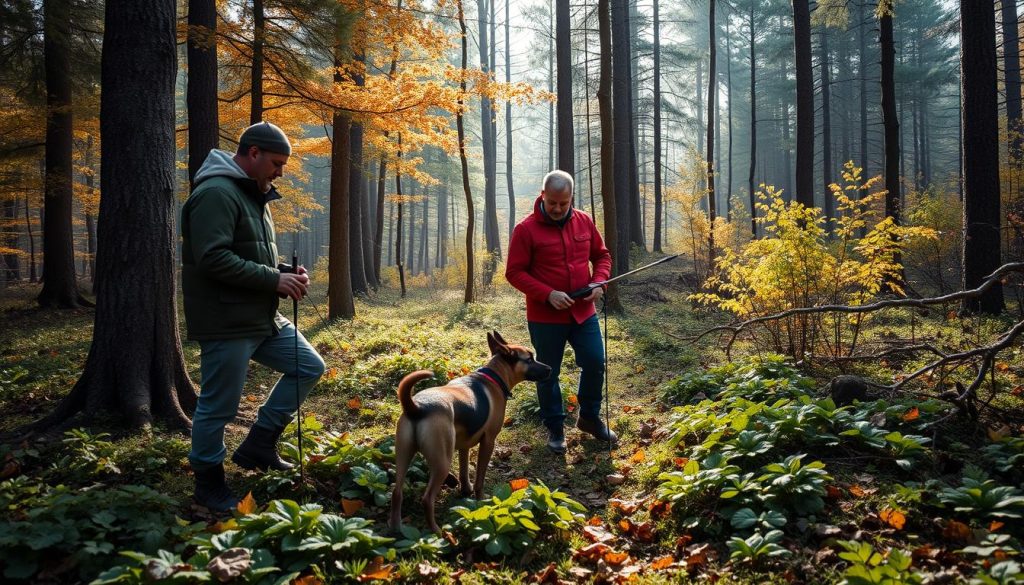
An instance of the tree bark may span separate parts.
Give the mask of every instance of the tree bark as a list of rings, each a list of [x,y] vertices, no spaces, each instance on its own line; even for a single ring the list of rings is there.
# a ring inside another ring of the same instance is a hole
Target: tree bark
[[[466,201],[467,225],[465,240],[466,246],[466,281],[464,293],[464,303],[470,303],[475,301],[474,281],[475,275],[474,264],[475,260],[473,243],[475,216],[469,177],[466,149],[466,141],[463,116],[465,101],[466,89],[465,74],[460,79],[460,91],[458,97],[456,120],[463,188]],[[463,0],[456,0],[461,34],[461,67],[464,73],[467,65],[467,34],[464,13]]]
[[[103,51],[101,66],[101,200],[97,260],[98,289],[92,344],[81,376],[69,394],[49,416],[18,431],[22,434],[62,427],[79,411],[88,416],[113,415],[137,430],[159,419],[179,428],[190,426],[184,410],[195,407],[196,394],[183,361],[177,322],[175,274],[175,142],[176,8],[173,0],[154,0],[145,4],[121,0],[106,2],[103,46],[115,48]]]
[[[506,179],[509,209],[508,226],[508,236],[510,241],[512,232],[516,223],[516,206],[512,165],[513,161],[512,122],[512,105],[510,99],[506,103],[505,115],[506,137]],[[505,82],[511,84],[510,45],[510,0],[506,0],[505,5]],[[439,245],[444,249],[443,238]],[[445,197],[449,195],[445,189]],[[447,227],[447,222],[445,222],[445,230]],[[447,259],[443,257],[442,262]],[[442,263],[442,267],[446,264]]]
[[[569,0],[554,0],[556,7],[556,26],[555,39],[557,70],[557,104],[558,168],[575,176],[574,157],[573,107],[572,98],[572,71],[570,29],[570,9]]]
[[[604,215],[604,233],[606,246],[613,254],[612,274],[621,274],[624,270],[618,257],[619,249],[619,239],[615,174],[616,168],[615,136],[616,129],[613,119],[612,96],[612,29],[609,10],[609,0],[598,0],[600,60],[599,83],[597,93],[599,108],[601,135],[600,155],[603,211]],[[622,306],[619,298],[617,283],[612,283],[606,293],[606,305],[608,310],[621,312]]]
[[[403,197],[401,180],[402,176],[401,163],[402,158],[401,141],[401,135],[399,132],[398,137],[398,143],[399,147],[396,162],[395,179],[397,203],[397,218],[395,226],[395,260],[399,274],[400,290],[400,295],[403,299],[406,295],[405,274],[402,252],[403,206]]]
[[[1015,0],[1001,0],[1002,29],[1003,41],[1003,64],[1006,95],[1007,126],[1009,138],[1008,143],[1011,160],[1020,166],[1021,162],[1022,146],[1024,139],[1020,133],[1024,130],[1021,126],[1022,112],[1020,50],[1018,13]]]
[[[496,210],[496,158],[493,121],[494,115],[491,99],[482,93],[480,97],[481,119],[481,133],[483,156],[485,186],[484,201],[484,233],[486,249],[488,253],[482,272],[484,284],[490,284],[498,261],[501,255],[499,233]],[[480,66],[485,75],[491,75],[488,56],[489,42],[487,19],[488,0],[477,0],[478,10],[478,25]]]
[[[210,151],[219,145],[217,45],[217,18],[215,0],[188,0],[188,40],[187,45],[188,75],[186,100],[188,121],[188,170],[190,184]]]
[[[350,236],[350,162],[351,116],[346,112],[336,110],[332,118],[332,137],[330,181],[330,226],[328,264],[328,318],[333,320],[338,318],[349,319],[355,317],[355,311],[351,271]],[[340,76],[336,73],[334,82],[340,82]]]
[[[831,76],[827,26],[822,26],[821,31],[820,53],[822,110],[822,135],[823,161],[822,165],[824,209],[825,217],[830,218],[835,218],[835,200],[830,188],[833,181],[832,166],[831,121]],[[831,224],[826,224],[826,230],[830,232],[832,228]]]
[[[43,3],[44,19],[44,60],[46,83],[46,125],[43,242],[43,286],[37,300],[41,307],[73,308],[86,303],[78,291],[74,262],[72,219],[73,197],[72,191],[73,143],[72,96],[70,54],[70,34],[71,0],[47,0]]]
[[[265,17],[263,7],[263,0],[253,0],[253,20],[254,24],[251,68],[250,73],[251,86],[250,97],[250,124],[255,124],[262,121],[263,109],[263,81],[265,34]]]
[[[662,206],[662,175],[661,120],[660,55],[660,23],[659,0],[653,0],[653,106],[654,126],[653,130],[654,172],[654,209],[653,232],[653,252],[662,252],[662,239],[661,218],[663,213]]]
[[[964,224],[962,284],[965,290],[976,287],[1001,264],[999,159],[998,152],[998,110],[995,17],[993,4],[978,0],[960,0],[961,28],[961,73],[963,141]],[[965,311],[998,314],[1005,310],[1001,283],[997,283],[978,298],[965,300],[961,306]]]
[[[613,253],[618,271],[628,272],[631,228],[630,210],[631,206],[631,184],[632,172],[630,168],[632,161],[630,146],[632,133],[630,95],[632,90],[630,77],[629,48],[628,0],[611,0],[612,82],[614,154],[613,158],[614,168],[613,176],[615,188],[612,192],[616,199],[615,213],[617,238],[617,246]]]
[[[418,274],[416,259],[416,214],[417,208],[413,199],[417,187],[417,183],[411,180],[409,191],[408,217],[407,221],[408,225],[407,236],[405,266],[413,277]]]
[[[8,227],[3,236],[3,246],[11,250],[16,250],[18,247],[18,237],[15,225],[17,221],[18,203],[18,198],[13,197],[3,200],[3,213],[4,225]],[[17,253],[9,253],[3,255],[4,261],[4,277],[5,283],[9,285],[12,282],[20,279],[21,275],[19,261],[19,257]]]
[[[706,168],[708,199],[709,229],[708,236],[709,272],[713,265],[715,253],[714,229],[716,218],[716,208],[717,192],[715,188],[714,152],[715,130],[715,96],[717,92],[717,84],[716,61],[717,47],[715,17],[716,5],[715,0],[709,0],[709,53],[708,86],[707,98],[708,108],[706,130]]]
[[[363,262],[363,235],[362,231],[364,210],[363,206],[366,194],[362,191],[365,184],[363,173],[363,128],[360,122],[352,122],[349,129],[350,137],[349,206],[349,242],[351,285],[354,293],[367,293],[369,286],[365,268]]]
[[[893,33],[893,15],[891,9],[883,12],[879,18],[881,57],[881,100],[884,134],[885,170],[885,185],[887,192],[885,199],[885,215],[892,218],[898,225],[902,219],[900,206],[901,196],[900,171],[899,124],[895,95],[895,47]],[[892,0],[881,0],[885,2]]]
[[[814,207],[814,192],[813,181],[815,129],[814,118],[814,84],[812,64],[812,51],[809,0],[792,0],[794,27],[794,49],[796,76],[797,127],[796,132],[796,181],[795,190],[796,200],[807,207]]]
[[[751,134],[750,141],[750,162],[748,174],[748,194],[750,205],[752,237],[757,237],[755,182],[755,172],[757,160],[757,137],[756,60],[756,39],[754,2],[751,2],[749,10],[749,27],[750,35],[749,39],[750,57],[750,130]]]

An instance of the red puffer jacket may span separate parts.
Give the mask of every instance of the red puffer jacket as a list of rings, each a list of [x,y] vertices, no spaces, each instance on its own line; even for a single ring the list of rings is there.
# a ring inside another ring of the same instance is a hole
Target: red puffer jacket
[[[546,300],[553,290],[569,293],[593,282],[608,280],[611,270],[611,256],[591,217],[574,208],[567,222],[561,227],[546,217],[541,210],[542,198],[538,197],[534,204],[534,211],[515,226],[509,246],[506,277],[511,284],[527,296],[527,321],[548,323],[582,322],[596,313],[593,301],[576,300],[569,309],[561,310],[555,309]],[[593,274],[590,269],[592,262],[594,267]]]

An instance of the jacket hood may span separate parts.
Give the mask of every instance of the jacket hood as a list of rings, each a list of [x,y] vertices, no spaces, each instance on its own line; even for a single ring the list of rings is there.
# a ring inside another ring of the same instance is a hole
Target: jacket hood
[[[196,174],[193,180],[195,186],[207,179],[217,176],[224,176],[235,179],[249,179],[248,175],[239,166],[233,159],[233,155],[226,151],[218,149],[212,149]]]
[[[193,188],[199,185],[202,181],[219,176],[231,178],[258,197],[259,190],[256,181],[247,175],[245,171],[234,161],[232,153],[219,149],[212,149],[196,174],[193,180]],[[282,198],[275,186],[271,185],[270,190],[261,195],[267,202]]]

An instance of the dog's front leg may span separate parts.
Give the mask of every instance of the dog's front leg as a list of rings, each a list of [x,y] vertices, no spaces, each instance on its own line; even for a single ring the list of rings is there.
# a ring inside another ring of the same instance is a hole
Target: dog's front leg
[[[459,472],[460,494],[463,497],[469,497],[472,492],[469,482],[469,447],[465,448],[459,449],[458,453],[459,459]]]
[[[483,498],[483,491],[485,474],[495,445],[495,438],[492,436],[485,435],[480,443],[477,457],[476,476],[476,480],[474,486],[474,497],[479,500]]]

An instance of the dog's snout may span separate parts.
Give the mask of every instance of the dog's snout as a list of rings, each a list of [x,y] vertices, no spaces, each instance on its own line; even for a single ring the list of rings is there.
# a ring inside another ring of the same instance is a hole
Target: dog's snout
[[[526,377],[527,380],[537,382],[545,380],[550,376],[552,369],[550,366],[540,362],[534,361],[528,369]]]

